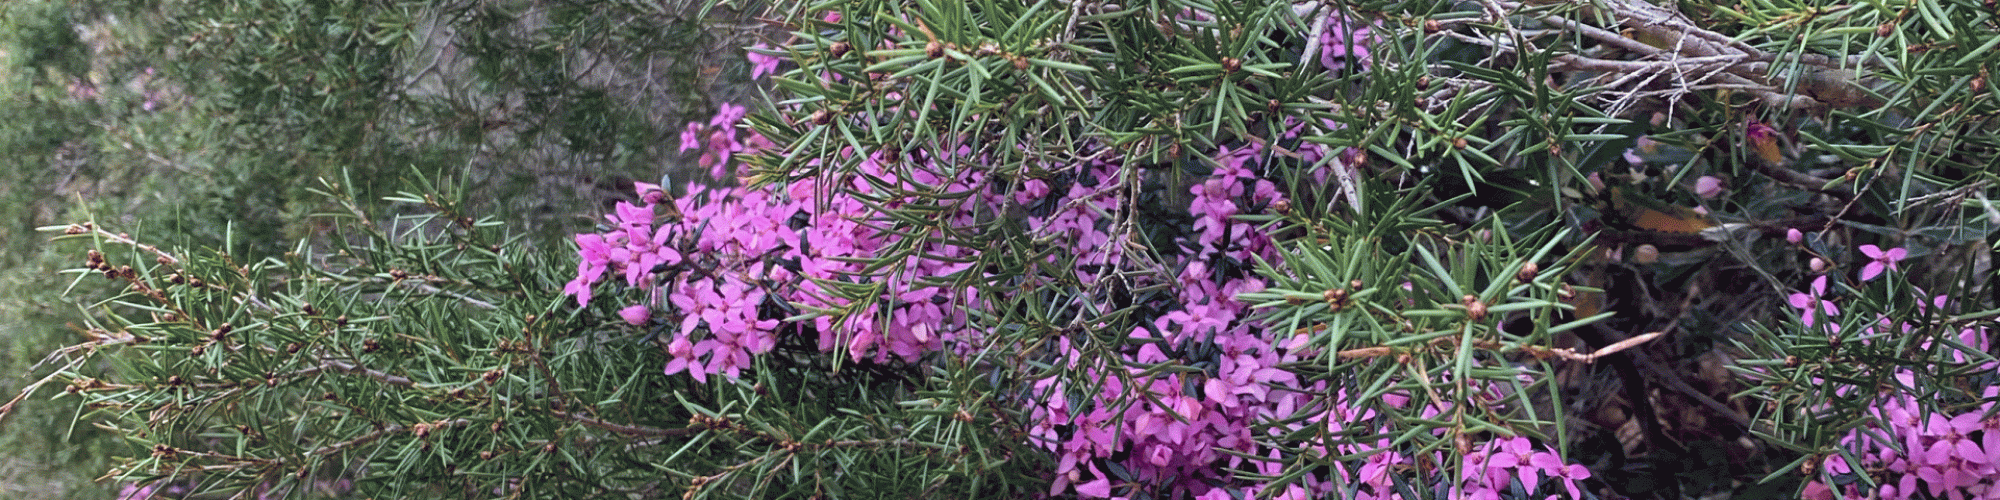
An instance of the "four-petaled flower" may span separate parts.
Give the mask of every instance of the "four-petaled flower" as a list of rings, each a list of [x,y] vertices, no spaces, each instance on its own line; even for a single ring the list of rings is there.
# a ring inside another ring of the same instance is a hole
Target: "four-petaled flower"
[[[1839,315],[1839,310],[1831,301],[1824,298],[1827,286],[1827,277],[1823,275],[1815,279],[1811,286],[1811,293],[1794,293],[1790,295],[1789,302],[1791,306],[1803,310],[1801,319],[1805,326],[1810,327],[1816,325],[1816,317],[1821,313],[1828,317]]]
[[[1888,270],[1896,270],[1898,261],[1903,260],[1907,255],[1907,249],[1899,247],[1883,250],[1876,245],[1860,245],[1859,250],[1865,255],[1873,260],[1864,266],[1859,277],[1864,281],[1871,280],[1881,275]]]
[[[756,80],[767,74],[776,74],[782,58],[778,56],[766,54],[760,51],[771,50],[766,44],[760,43],[748,50],[747,58],[752,66],[751,79]]]

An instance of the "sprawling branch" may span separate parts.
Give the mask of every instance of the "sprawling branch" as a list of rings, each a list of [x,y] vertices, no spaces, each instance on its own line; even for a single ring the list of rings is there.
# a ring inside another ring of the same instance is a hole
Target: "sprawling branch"
[[[1876,106],[1883,103],[1870,92],[1858,68],[1880,64],[1879,59],[1860,56],[1837,58],[1818,55],[1776,55],[1699,26],[1677,11],[1641,0],[1608,0],[1600,3],[1618,26],[1602,27],[1540,10],[1530,16],[1554,28],[1584,36],[1608,47],[1639,56],[1636,60],[1616,60],[1577,54],[1561,54],[1552,60],[1552,70],[1600,72],[1599,83],[1607,95],[1617,95],[1613,109],[1622,109],[1638,98],[1653,96],[1673,97],[1702,89],[1725,89],[1748,93],[1769,107],[1784,109],[1816,109]],[[1506,12],[1521,12],[1521,2],[1497,0],[1491,3]],[[1506,38],[1522,39],[1521,33],[1510,27]],[[1654,92],[1643,89],[1652,86],[1665,87]],[[1631,34],[1617,32],[1620,26]],[[1656,46],[1641,40],[1655,40]]]

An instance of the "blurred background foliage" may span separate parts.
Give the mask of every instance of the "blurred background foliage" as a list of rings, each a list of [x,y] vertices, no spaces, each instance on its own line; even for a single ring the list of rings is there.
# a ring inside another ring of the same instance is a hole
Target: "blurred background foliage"
[[[80,340],[81,300],[104,283],[87,280],[65,298],[69,281],[55,272],[78,264],[79,248],[47,245],[35,226],[99,220],[159,245],[222,249],[245,263],[283,254],[300,238],[329,243],[330,219],[310,215],[343,208],[313,191],[322,179],[354,182],[340,188],[384,220],[421,207],[381,200],[421,175],[449,174],[468,188],[471,208],[509,220],[533,245],[552,245],[588,222],[614,199],[629,199],[632,180],[655,181],[693,161],[671,147],[680,123],[755,94],[741,51],[766,28],[747,15],[756,4],[711,9],[699,2],[511,2],[23,0],[0,5],[0,155],[0,340],[0,370],[14,374],[0,383],[10,395],[51,369],[32,366],[56,347]],[[0,427],[0,497],[99,498],[108,490],[89,481],[105,471],[110,443],[89,425],[71,425],[76,402],[33,399]]]

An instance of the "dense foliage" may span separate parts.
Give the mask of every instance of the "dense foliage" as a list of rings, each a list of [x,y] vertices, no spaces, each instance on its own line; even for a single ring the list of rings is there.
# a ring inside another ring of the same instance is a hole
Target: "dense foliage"
[[[392,217],[353,201],[353,180],[319,184],[339,210],[322,237],[265,260],[223,251],[167,251],[93,224],[54,227],[91,243],[86,270],[124,285],[127,293],[95,304],[88,343],[61,351],[59,380],[137,451],[120,478],[256,496],[662,497],[1057,496],[1137,498],[1334,497],[1699,497],[1713,494],[1991,496],[1999,446],[1991,276],[1995,152],[1994,13],[1974,2],[1845,5],[1507,1],[1326,3],[1157,1],[1131,4],[853,0],[779,4],[770,17],[787,31],[750,49],[750,76],[772,75],[773,98],[673,128],[700,168],[673,182],[639,183],[570,249],[508,236],[460,184],[416,180]],[[563,144],[658,149],[673,139],[584,130]],[[419,80],[424,72],[387,59],[376,78]],[[255,106],[299,107],[260,93]],[[560,19],[603,19],[585,8]]]

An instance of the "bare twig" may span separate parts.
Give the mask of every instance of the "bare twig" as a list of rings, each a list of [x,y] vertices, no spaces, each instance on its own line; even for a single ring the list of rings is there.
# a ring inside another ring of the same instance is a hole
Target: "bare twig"
[[[452,419],[406,426],[401,424],[393,424],[355,438],[310,451],[306,454],[323,456],[370,443],[392,434],[421,429],[426,432],[440,428],[460,426],[471,423],[470,419]]]
[[[559,418],[623,435],[645,437],[668,437],[692,435],[707,430],[706,428],[693,427],[673,429],[666,429],[610,422],[587,416],[573,413],[551,410],[550,414]]]
[[[353,375],[358,375],[391,385],[402,387],[412,387],[416,384],[409,378],[367,368],[345,361],[328,359],[323,361],[320,366],[306,369],[296,373],[299,377],[309,376],[326,371],[331,371]]]

